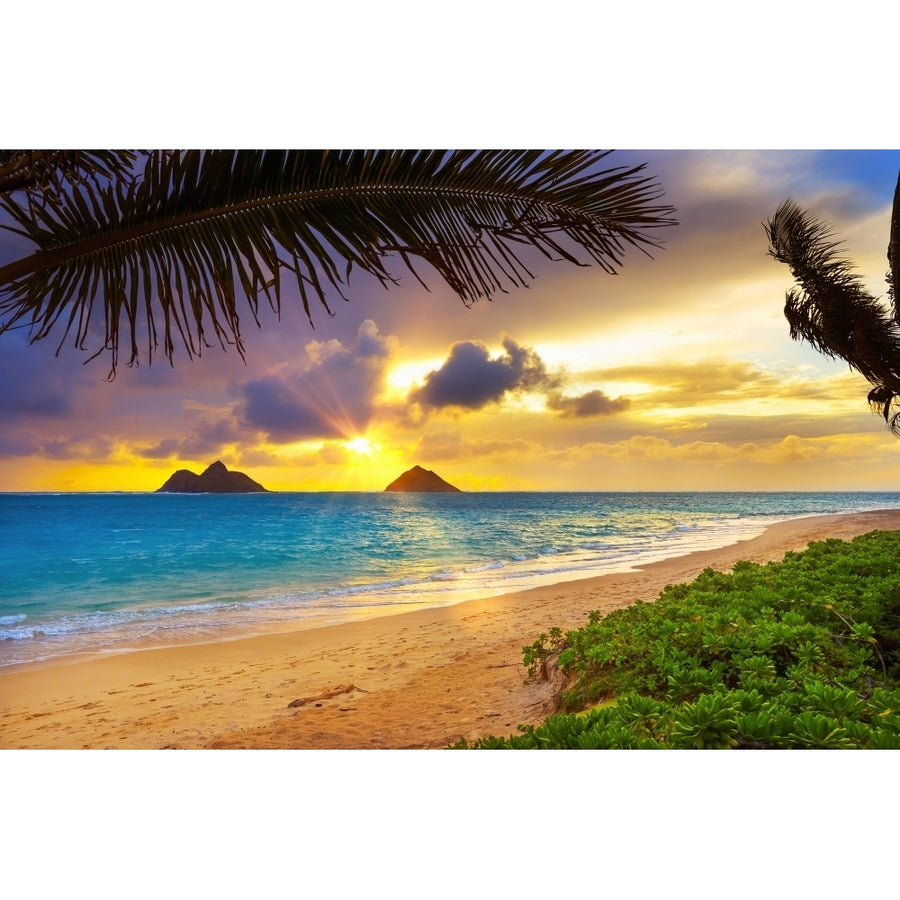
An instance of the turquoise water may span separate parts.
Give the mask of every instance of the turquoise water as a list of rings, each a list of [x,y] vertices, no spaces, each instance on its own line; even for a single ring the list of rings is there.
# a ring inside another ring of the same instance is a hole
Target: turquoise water
[[[900,493],[474,493],[448,494],[340,493],[276,493],[243,495],[108,494],[0,494],[0,666],[74,653],[123,651],[139,646],[221,639],[298,623],[313,626],[443,604],[612,571],[753,537],[770,523],[798,516],[900,507]]]

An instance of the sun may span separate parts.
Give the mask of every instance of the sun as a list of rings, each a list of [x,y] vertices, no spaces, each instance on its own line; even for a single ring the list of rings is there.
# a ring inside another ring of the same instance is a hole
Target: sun
[[[357,438],[344,442],[343,446],[349,450],[362,455],[372,455],[378,447],[364,437],[357,437]]]

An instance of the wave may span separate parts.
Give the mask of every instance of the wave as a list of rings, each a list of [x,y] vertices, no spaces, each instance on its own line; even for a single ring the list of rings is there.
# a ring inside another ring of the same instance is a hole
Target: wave
[[[42,494],[40,506],[0,496],[0,504],[20,503],[0,543],[10,562],[3,593],[14,602],[0,610],[0,666],[74,652],[125,650],[144,642],[189,642],[290,624],[320,623],[450,603],[611,572],[627,571],[658,560],[725,545],[759,534],[772,522],[808,515],[900,506],[900,494],[869,496],[827,495],[661,495],[468,495],[452,506],[421,500],[412,512],[398,512],[394,501],[375,495],[290,496],[268,498],[264,516],[238,498],[215,506],[199,498],[117,496],[113,515],[106,495],[62,495],[65,517]],[[147,512],[147,503],[164,508],[159,519]],[[126,532],[139,530],[146,536],[134,543]],[[48,546],[44,557],[35,556],[37,546]],[[69,579],[53,581],[56,570]],[[30,515],[30,527],[19,524]]]
[[[0,652],[0,666],[74,652],[125,650],[151,638],[164,642],[212,638],[233,628],[250,629],[337,617],[350,611],[362,614],[448,604],[475,597],[497,595],[553,582],[633,569],[639,565],[729,541],[720,524],[704,528],[682,524],[665,532],[622,535],[618,539],[546,546],[529,553],[519,552],[466,565],[445,566],[417,574],[334,585],[326,589],[266,591],[251,596],[213,596],[209,600],[135,608],[115,609],[27,621],[24,615],[6,617],[0,621],[0,641],[20,646],[33,645],[28,652]],[[743,535],[749,527],[758,532],[758,525],[729,526],[725,531]]]
[[[468,567],[465,570],[466,573],[475,573],[486,572],[495,569],[501,569],[505,567],[506,563],[502,561],[493,561],[474,566]]]

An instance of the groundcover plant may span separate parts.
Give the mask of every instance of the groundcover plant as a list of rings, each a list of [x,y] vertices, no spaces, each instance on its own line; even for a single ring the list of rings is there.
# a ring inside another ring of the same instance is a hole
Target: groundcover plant
[[[642,602],[602,617],[592,612],[585,627],[565,634],[554,628],[522,651],[529,678],[542,677],[553,657],[571,680],[560,698],[560,712],[538,726],[520,726],[520,734],[482,739],[471,745],[461,740],[455,748],[585,749],[718,748],[900,748],[900,532],[875,531],[848,542],[832,539],[810,544],[805,552],[788,552],[782,561],[763,565],[739,561],[729,573],[706,569],[692,583],[667,586],[654,603]]]

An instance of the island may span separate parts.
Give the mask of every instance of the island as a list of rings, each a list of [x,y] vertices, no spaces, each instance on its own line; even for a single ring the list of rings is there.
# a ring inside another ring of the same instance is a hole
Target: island
[[[461,492],[460,489],[450,484],[431,470],[427,470],[418,465],[405,472],[387,486],[384,492]]]
[[[242,472],[229,471],[220,460],[211,464],[200,476],[186,469],[177,470],[156,492],[183,493],[245,493],[268,492],[264,487]]]

